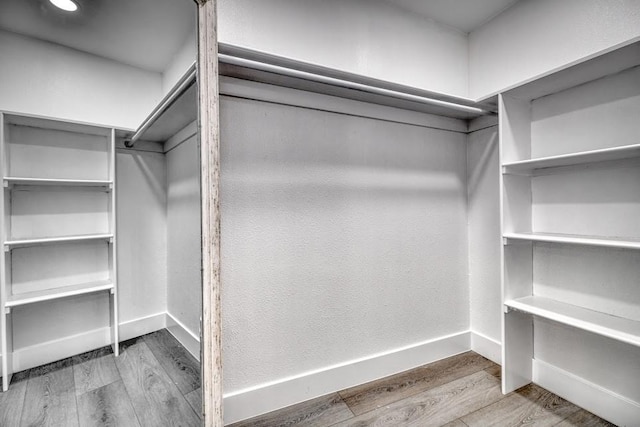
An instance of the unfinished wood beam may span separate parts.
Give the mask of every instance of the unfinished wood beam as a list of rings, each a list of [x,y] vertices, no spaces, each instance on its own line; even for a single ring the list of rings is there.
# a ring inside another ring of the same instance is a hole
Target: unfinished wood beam
[[[203,423],[206,427],[223,427],[222,398],[221,322],[220,311],[220,219],[219,199],[220,165],[219,107],[217,29],[216,0],[197,0],[198,8],[198,89],[199,107],[198,120],[201,169],[202,239],[202,300],[203,310],[201,343]]]

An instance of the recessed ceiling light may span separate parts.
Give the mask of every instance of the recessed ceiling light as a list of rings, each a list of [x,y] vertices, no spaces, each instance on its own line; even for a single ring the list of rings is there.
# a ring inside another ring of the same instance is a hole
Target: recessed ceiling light
[[[78,8],[78,4],[71,0],[49,0],[52,4],[61,9],[67,11],[72,12],[77,10]]]

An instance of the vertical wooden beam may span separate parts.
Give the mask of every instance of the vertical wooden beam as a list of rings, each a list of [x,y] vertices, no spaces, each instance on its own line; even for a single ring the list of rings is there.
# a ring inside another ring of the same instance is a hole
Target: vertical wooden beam
[[[198,121],[201,163],[202,243],[202,252],[203,310],[201,348],[203,413],[203,423],[205,427],[223,426],[222,402],[221,323],[220,310],[220,218],[219,199],[220,165],[219,110],[217,31],[216,0],[196,0],[198,5],[198,87],[199,109]]]

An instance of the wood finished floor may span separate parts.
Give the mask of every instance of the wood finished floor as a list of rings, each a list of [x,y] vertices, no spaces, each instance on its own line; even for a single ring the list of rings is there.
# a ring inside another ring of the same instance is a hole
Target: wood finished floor
[[[110,346],[13,375],[9,391],[0,394],[0,427],[43,426],[61,427],[110,426],[136,427],[141,426],[201,426],[200,364],[178,342],[166,329],[136,339],[121,343],[121,356],[115,359]]]
[[[566,427],[579,426],[592,427],[611,426],[613,425],[557,396],[535,385],[529,385],[507,395],[502,395],[500,388],[500,366],[470,351],[412,370],[305,402],[248,420],[233,424],[229,427],[313,426],[321,427],[410,426],[482,427],[495,426],[549,426]]]
[[[116,360],[109,347],[15,374],[9,392],[0,393],[0,426],[127,426],[200,426],[201,397],[199,364],[165,329],[121,344],[122,354]],[[500,391],[500,367],[471,351],[402,373],[315,399],[236,424],[230,427],[315,426],[321,427],[398,426],[436,426],[459,427],[513,426],[601,427],[611,424],[535,385],[528,385],[504,397]]]

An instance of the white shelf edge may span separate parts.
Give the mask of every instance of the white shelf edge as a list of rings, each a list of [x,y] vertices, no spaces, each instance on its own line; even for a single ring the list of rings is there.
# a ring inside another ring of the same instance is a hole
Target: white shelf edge
[[[29,239],[21,239],[5,241],[4,243],[5,247],[13,247],[28,246],[44,244],[69,243],[96,240],[108,240],[113,239],[114,235],[109,233],[107,234],[98,234],[84,235],[66,236],[45,238]]]
[[[581,165],[603,161],[618,160],[635,157],[640,157],[640,144],[629,145],[579,152],[560,155],[537,158],[513,162],[503,163],[503,173],[508,174],[518,172],[529,172],[538,169],[567,166]]]
[[[3,178],[5,186],[10,185],[23,185],[46,186],[75,186],[98,187],[107,187],[111,188],[113,185],[113,181],[109,180],[98,180],[76,179],[65,179],[43,178],[16,177],[10,176]]]
[[[533,296],[520,298],[506,301],[505,305],[510,308],[583,330],[636,346],[640,346],[640,322],[606,314],[543,297]]]
[[[105,280],[77,285],[66,286],[42,291],[36,291],[12,296],[8,298],[5,307],[14,307],[69,297],[73,296],[93,293],[110,290],[114,289],[114,284],[109,280]]]
[[[629,249],[640,249],[640,240],[629,240],[613,238],[571,235],[544,233],[505,233],[502,237],[508,240],[510,239],[536,242],[559,243],[578,245],[591,246],[609,247]]]

